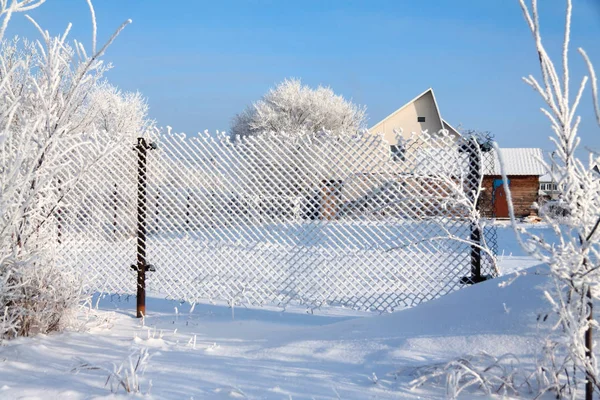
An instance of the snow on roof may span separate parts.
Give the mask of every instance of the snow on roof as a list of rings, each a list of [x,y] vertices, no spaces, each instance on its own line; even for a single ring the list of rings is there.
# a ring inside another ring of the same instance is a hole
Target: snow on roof
[[[545,174],[539,178],[539,182],[542,183],[549,183],[553,182],[553,179],[551,174],[549,173],[547,173]]]
[[[535,175],[540,176],[545,175],[547,171],[542,162],[543,158],[543,151],[539,148],[499,148],[505,165],[506,171],[506,175]],[[486,175],[501,175],[500,163],[495,151],[492,152],[494,159],[494,165],[490,171],[486,171]]]

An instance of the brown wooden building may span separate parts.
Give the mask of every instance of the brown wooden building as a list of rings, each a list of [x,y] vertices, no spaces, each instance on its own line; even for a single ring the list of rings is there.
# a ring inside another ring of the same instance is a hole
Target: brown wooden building
[[[546,173],[545,167],[541,161],[544,153],[538,148],[501,148],[500,152],[504,162],[516,218],[531,215],[533,203],[538,202],[539,184],[539,178]],[[499,159],[493,151],[490,155],[494,157],[492,168],[492,162],[488,163],[488,168],[484,167],[483,191],[481,197],[481,205],[485,215],[500,218],[509,218],[507,201],[502,179]]]

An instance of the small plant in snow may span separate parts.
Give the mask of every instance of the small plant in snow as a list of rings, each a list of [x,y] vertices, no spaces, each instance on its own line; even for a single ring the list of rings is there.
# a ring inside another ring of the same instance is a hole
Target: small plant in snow
[[[143,348],[137,350],[131,354],[122,362],[119,365],[113,364],[113,369],[107,378],[106,385],[110,386],[111,392],[116,393],[120,387],[127,393],[141,393],[140,376],[144,374],[151,356],[150,355],[147,348]],[[153,382],[149,381],[148,388],[146,393],[149,393]]]
[[[111,368],[100,366],[81,360],[79,364],[70,371],[76,373],[85,370],[98,370],[107,372],[108,376],[105,383],[110,389],[111,393],[118,393],[121,388],[127,393],[142,393],[141,378],[147,369],[151,356],[146,348],[138,348],[130,354],[120,363],[113,363]],[[152,381],[149,381],[146,394],[149,394],[152,386]]]
[[[369,379],[373,384],[377,384],[378,382],[378,378],[374,372],[373,372],[371,376],[370,375]]]
[[[448,362],[415,368],[412,372],[417,376],[409,385],[413,389],[429,383],[445,386],[448,398],[455,399],[465,390],[479,390],[489,396],[495,394],[506,396],[519,394],[523,388],[530,392],[533,388],[529,381],[530,377],[523,373],[518,367],[519,361],[516,356],[508,354],[498,358],[486,353],[476,355],[467,355]]]
[[[194,334],[193,337],[190,338],[187,345],[193,349],[195,350],[196,349],[197,335]]]

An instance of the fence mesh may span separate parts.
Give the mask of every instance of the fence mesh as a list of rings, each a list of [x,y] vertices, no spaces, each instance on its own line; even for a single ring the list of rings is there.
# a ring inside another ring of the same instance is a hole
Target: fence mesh
[[[381,311],[410,306],[440,296],[495,273],[495,229],[483,224],[478,212],[482,174],[491,159],[481,139],[425,134],[407,139],[398,136],[398,144],[391,146],[379,136],[366,133],[343,137],[324,133],[290,136],[267,134],[236,140],[208,135],[194,137],[166,134],[141,139],[119,149],[92,166],[85,182],[69,193],[56,215],[58,251],[63,263],[83,275],[87,290],[132,295],[136,290],[136,264],[141,258],[156,270],[147,274],[147,289],[173,299],[191,301],[216,300],[257,305],[296,303],[312,308],[333,305]]]

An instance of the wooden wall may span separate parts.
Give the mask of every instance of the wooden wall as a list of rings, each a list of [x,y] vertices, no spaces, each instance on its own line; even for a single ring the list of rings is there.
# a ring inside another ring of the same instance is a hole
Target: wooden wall
[[[538,200],[539,180],[538,176],[514,176],[508,176],[510,183],[510,189],[516,217],[524,217],[530,215],[531,211],[531,205]],[[484,190],[481,197],[481,208],[485,216],[491,216],[493,209],[492,199],[493,187],[493,182],[497,179],[501,179],[501,176],[484,176],[483,185]],[[508,217],[500,215],[498,218]]]

